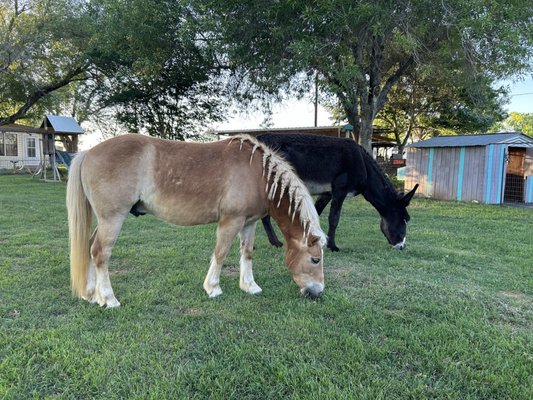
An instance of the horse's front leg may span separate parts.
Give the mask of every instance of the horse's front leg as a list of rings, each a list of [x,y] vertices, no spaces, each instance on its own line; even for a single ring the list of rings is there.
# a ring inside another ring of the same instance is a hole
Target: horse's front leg
[[[261,293],[262,289],[256,284],[253,276],[252,265],[252,259],[253,247],[255,238],[256,222],[244,226],[240,233],[240,251],[241,255],[240,260],[240,288],[247,293],[256,294]]]
[[[235,218],[223,217],[218,221],[217,232],[217,241],[211,260],[210,266],[203,285],[204,289],[211,298],[216,297],[222,294],[222,291],[220,287],[220,274],[224,259],[225,259],[231,247],[234,238],[242,228],[244,224],[244,218]]]

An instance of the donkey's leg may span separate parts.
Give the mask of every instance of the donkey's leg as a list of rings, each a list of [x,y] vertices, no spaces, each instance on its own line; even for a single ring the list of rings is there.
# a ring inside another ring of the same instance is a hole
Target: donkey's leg
[[[269,215],[266,216],[262,218],[262,223],[265,230],[267,234],[270,244],[276,247],[281,247],[283,246],[282,242],[280,242],[276,235],[273,227],[271,223],[271,219]]]
[[[315,203],[315,207],[318,214],[320,216],[324,209],[331,200],[332,196],[331,192],[327,192],[329,193],[324,193],[319,196]]]
[[[256,222],[244,226],[240,233],[240,250],[241,254],[240,261],[240,288],[244,291],[253,294],[257,294],[263,291],[255,282],[252,269],[252,260],[253,246],[255,238]]]
[[[336,245],[335,240],[336,228],[337,228],[343,203],[347,195],[347,191],[343,189],[334,189],[332,193],[332,199],[330,211],[328,218],[329,225],[328,232],[328,240],[327,247],[333,251],[339,251],[339,249]]]
[[[91,250],[91,255],[93,259],[95,267],[96,282],[94,295],[94,299],[100,306],[115,307],[121,306],[114,294],[109,278],[108,267],[108,262],[114,245],[126,216],[120,215],[109,219],[104,219],[100,218],[98,222],[98,227]]]
[[[218,221],[217,232],[217,241],[211,261],[209,269],[204,282],[203,286],[209,297],[215,297],[223,293],[220,286],[220,274],[224,259],[225,259],[231,247],[233,240],[237,234],[242,228],[245,222],[244,218],[223,217]]]

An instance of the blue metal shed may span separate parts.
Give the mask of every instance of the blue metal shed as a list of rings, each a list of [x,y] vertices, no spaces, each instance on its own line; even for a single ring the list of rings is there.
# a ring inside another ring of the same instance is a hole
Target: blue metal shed
[[[417,183],[421,184],[417,192],[425,196],[443,200],[476,201],[489,204],[500,204],[506,202],[514,202],[533,203],[533,138],[517,132],[503,133],[436,137],[407,146],[406,189],[411,189]]]

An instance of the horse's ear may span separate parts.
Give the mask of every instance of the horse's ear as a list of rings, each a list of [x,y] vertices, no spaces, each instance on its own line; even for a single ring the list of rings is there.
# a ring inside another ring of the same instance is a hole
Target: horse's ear
[[[413,189],[403,196],[400,200],[402,204],[406,207],[408,206],[417,189],[419,186],[419,184],[416,184]]]

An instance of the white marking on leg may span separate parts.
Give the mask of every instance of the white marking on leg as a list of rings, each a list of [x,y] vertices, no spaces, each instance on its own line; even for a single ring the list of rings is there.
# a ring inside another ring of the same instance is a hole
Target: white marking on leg
[[[248,293],[255,294],[261,293],[262,289],[256,284],[253,276],[252,263],[252,259],[247,259],[245,255],[241,255],[240,262],[240,289]]]
[[[86,297],[82,297],[86,300],[92,303],[96,302],[95,298],[96,282],[96,270],[94,261],[91,256],[87,273],[87,274]]]
[[[222,265],[217,262],[214,254],[211,259],[210,266],[203,285],[204,289],[210,298],[216,297],[222,294],[222,291],[219,284],[220,280],[220,273]]]

